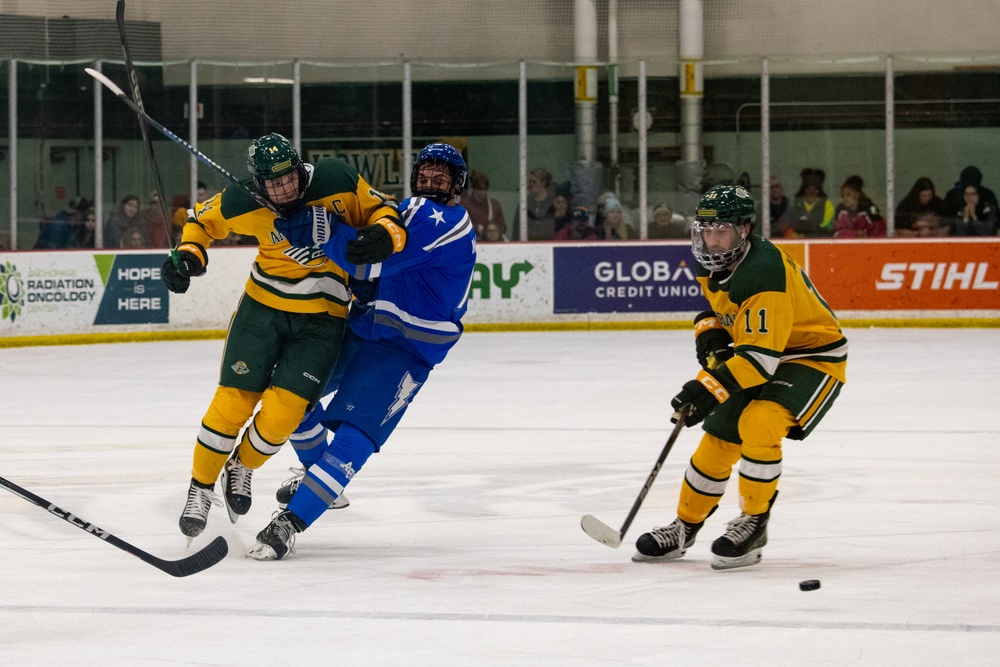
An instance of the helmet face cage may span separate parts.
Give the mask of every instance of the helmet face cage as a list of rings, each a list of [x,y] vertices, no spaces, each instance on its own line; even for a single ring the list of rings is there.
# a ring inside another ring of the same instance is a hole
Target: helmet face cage
[[[747,247],[747,239],[754,226],[756,214],[754,202],[748,191],[741,186],[721,185],[710,189],[700,200],[696,217],[691,229],[692,243],[692,252],[699,264],[710,271],[720,271],[730,267],[742,258]],[[706,242],[706,233],[711,234],[712,243]]]
[[[410,188],[413,195],[427,198],[442,203],[446,203],[462,193],[466,182],[467,172],[466,164],[459,151],[449,144],[435,143],[427,146],[420,151],[411,171]],[[417,188],[419,172],[424,165],[443,165],[451,176],[451,186],[449,191],[432,188]]]
[[[720,271],[729,267],[742,258],[746,246],[749,233],[746,227],[737,221],[719,220],[709,222],[696,219],[691,228],[692,244],[692,252],[697,262],[710,271]],[[705,232],[713,233],[713,238],[717,240],[720,232],[727,232],[730,236],[729,243],[720,247],[717,243],[711,248],[705,240]]]
[[[299,154],[285,137],[276,133],[271,133],[253,141],[248,150],[248,170],[251,174],[258,192],[272,203],[282,214],[294,211],[300,205],[308,183],[308,175]],[[298,173],[298,181],[295,191],[289,193],[293,198],[282,203],[274,202],[267,193],[266,182],[278,178],[292,172]]]

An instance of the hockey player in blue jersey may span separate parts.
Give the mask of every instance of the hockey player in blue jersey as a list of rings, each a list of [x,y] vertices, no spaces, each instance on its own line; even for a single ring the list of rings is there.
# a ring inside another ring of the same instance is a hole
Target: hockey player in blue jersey
[[[411,173],[412,196],[399,204],[399,223],[374,224],[359,231],[337,220],[337,214],[318,207],[304,209],[290,219],[278,221],[274,227],[295,247],[317,247],[350,275],[354,296],[342,353],[326,389],[336,392],[326,409],[319,405],[308,415],[292,440],[306,473],[287,504],[257,536],[257,543],[247,556],[259,560],[279,560],[291,553],[295,538],[337,502],[349,482],[372,454],[380,450],[436,364],[440,363],[459,339],[476,258],[475,233],[467,212],[455,202],[466,181],[467,167],[461,155],[452,145],[436,143],[421,149]],[[334,433],[328,444],[326,428]]]

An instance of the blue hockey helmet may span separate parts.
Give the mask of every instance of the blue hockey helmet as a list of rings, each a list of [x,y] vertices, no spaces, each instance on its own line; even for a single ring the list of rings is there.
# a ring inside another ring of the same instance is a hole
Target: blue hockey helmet
[[[413,195],[420,196],[442,203],[446,203],[463,191],[467,176],[467,166],[460,152],[451,145],[444,143],[432,143],[423,148],[419,153],[411,171],[410,186]],[[441,190],[436,188],[428,188],[418,189],[417,185],[418,175],[422,166],[429,164],[445,166],[451,176],[451,186],[450,191]]]

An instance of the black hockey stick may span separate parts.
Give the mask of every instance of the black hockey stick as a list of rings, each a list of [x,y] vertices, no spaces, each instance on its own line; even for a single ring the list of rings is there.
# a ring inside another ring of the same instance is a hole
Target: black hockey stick
[[[178,260],[177,251],[171,242],[173,234],[172,225],[172,218],[167,209],[164,188],[144,114],[144,109],[139,88],[138,77],[131,55],[126,34],[125,23],[125,0],[117,0],[116,21],[124,56],[126,71],[130,80],[132,99],[138,109],[143,112],[137,115],[142,139],[151,169],[167,239],[171,249],[171,255],[176,266]]]
[[[620,530],[615,530],[591,515],[584,515],[581,520],[581,526],[585,533],[597,541],[613,548],[618,548],[627,531],[638,512],[646,496],[658,474],[666,458],[684,426],[684,422],[690,413],[690,406],[683,406],[675,415],[677,421],[665,445],[623,524]]]
[[[173,561],[160,559],[128,543],[105,530],[80,518],[16,484],[0,476],[0,485],[12,493],[28,501],[76,527],[105,541],[116,547],[133,555],[162,571],[174,577],[183,577],[200,572],[213,566],[222,560],[228,554],[228,545],[224,537],[220,536],[198,552],[182,559]]]
[[[197,149],[152,118],[134,103],[125,92],[103,74],[91,68],[85,68],[86,72],[105,86],[149,125],[186,150],[225,179],[259,204],[269,210],[277,216],[282,216],[274,204],[239,180],[227,170],[206,156]]]

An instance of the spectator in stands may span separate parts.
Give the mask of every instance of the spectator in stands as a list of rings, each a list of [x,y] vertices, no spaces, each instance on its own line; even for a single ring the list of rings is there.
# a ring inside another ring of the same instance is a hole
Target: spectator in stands
[[[89,202],[84,201],[81,224],[74,231],[73,239],[71,241],[71,247],[78,248],[95,248],[96,222],[96,212]]]
[[[996,202],[983,195],[982,190],[987,190],[971,183],[965,186],[963,193],[964,204],[956,211],[948,211],[949,216],[947,220],[951,235],[960,236],[996,236],[998,229],[998,214]]]
[[[629,220],[628,215],[620,201],[612,195],[605,198],[604,205],[604,215],[597,233],[607,240],[619,240],[636,239],[637,235]]]
[[[553,202],[555,195],[552,185],[552,176],[545,168],[535,168],[530,171],[527,183],[527,204],[528,240],[545,240],[552,239],[554,235],[554,219]],[[515,217],[515,228],[520,229],[519,212]]]
[[[823,170],[807,168],[800,171],[801,185],[792,202],[788,225],[783,229],[782,236],[790,238],[819,237],[831,235],[835,208],[823,189],[825,174]]]
[[[163,213],[159,203],[159,197],[156,191],[150,193],[147,205],[141,212],[144,233],[150,247],[157,248],[167,248],[172,246],[172,239],[167,239],[167,229],[164,223]]]
[[[915,233],[917,220],[922,214],[929,212],[934,213],[936,217],[940,217],[945,211],[944,202],[936,193],[934,184],[929,177],[919,177],[914,183],[907,195],[897,205],[894,218],[895,228],[897,236],[907,236],[922,235]],[[900,234],[900,230],[914,232],[914,234]],[[934,234],[922,234],[925,236]]]
[[[139,249],[149,247],[142,228],[137,226],[126,228],[122,234],[120,243],[122,249]]]
[[[652,221],[648,229],[648,239],[663,239],[690,238],[690,228],[683,216],[673,213],[667,203],[661,203],[652,210]]]
[[[953,188],[947,192],[944,198],[944,209],[947,215],[952,216],[954,212],[962,210],[966,205],[965,192],[968,185],[975,185],[981,201],[984,205],[992,205],[993,210],[997,208],[997,198],[995,193],[982,185],[982,172],[974,166],[968,166],[961,171],[959,179]]]
[[[587,207],[578,205],[573,207],[571,214],[571,224],[564,226],[556,236],[556,240],[568,241],[591,240],[595,240],[600,237],[596,228],[590,224],[590,212]]]
[[[173,216],[174,237],[179,240],[183,226],[185,225],[188,219],[189,215],[188,211],[191,207],[189,198],[184,199],[189,203],[175,209]],[[208,197],[207,187],[204,182],[198,181],[196,185],[196,203],[203,203]]]
[[[940,216],[934,210],[926,210],[917,214],[911,223],[909,227],[897,227],[895,230],[896,237],[905,238],[922,238],[948,236],[950,230],[946,225],[942,225]]]
[[[569,202],[568,194],[557,188],[556,194],[553,200],[554,232],[553,238],[557,237],[562,229],[568,225],[572,224],[572,220]]]
[[[461,196],[461,204],[467,211],[476,233],[477,240],[484,240],[486,227],[491,223],[495,223],[499,227],[501,238],[506,234],[506,224],[502,207],[499,201],[489,195],[490,182],[486,174],[477,170],[471,170],[468,177],[469,190]]]
[[[859,175],[852,175],[845,180],[840,190],[841,201],[835,210],[834,229],[834,238],[862,238],[885,237],[887,233],[885,220],[869,197],[864,191],[864,181]]]
[[[483,230],[483,235],[482,239],[476,239],[486,243],[501,242],[507,241],[502,231],[499,223],[494,220],[487,222]]]
[[[771,175],[769,181],[769,215],[771,226],[771,235],[779,237],[785,235],[785,230],[789,228],[791,224],[789,206],[790,202],[787,196],[785,196],[781,179],[776,175]]]
[[[123,237],[125,230],[134,227],[141,229],[145,226],[140,215],[140,200],[138,196],[130,194],[125,196],[115,208],[104,225],[103,242],[105,248],[116,248],[123,247]]]
[[[39,234],[33,249],[60,249],[72,247],[75,239],[81,229],[85,210],[90,207],[90,202],[80,197],[73,197],[65,207],[55,214],[52,220],[41,222]]]

